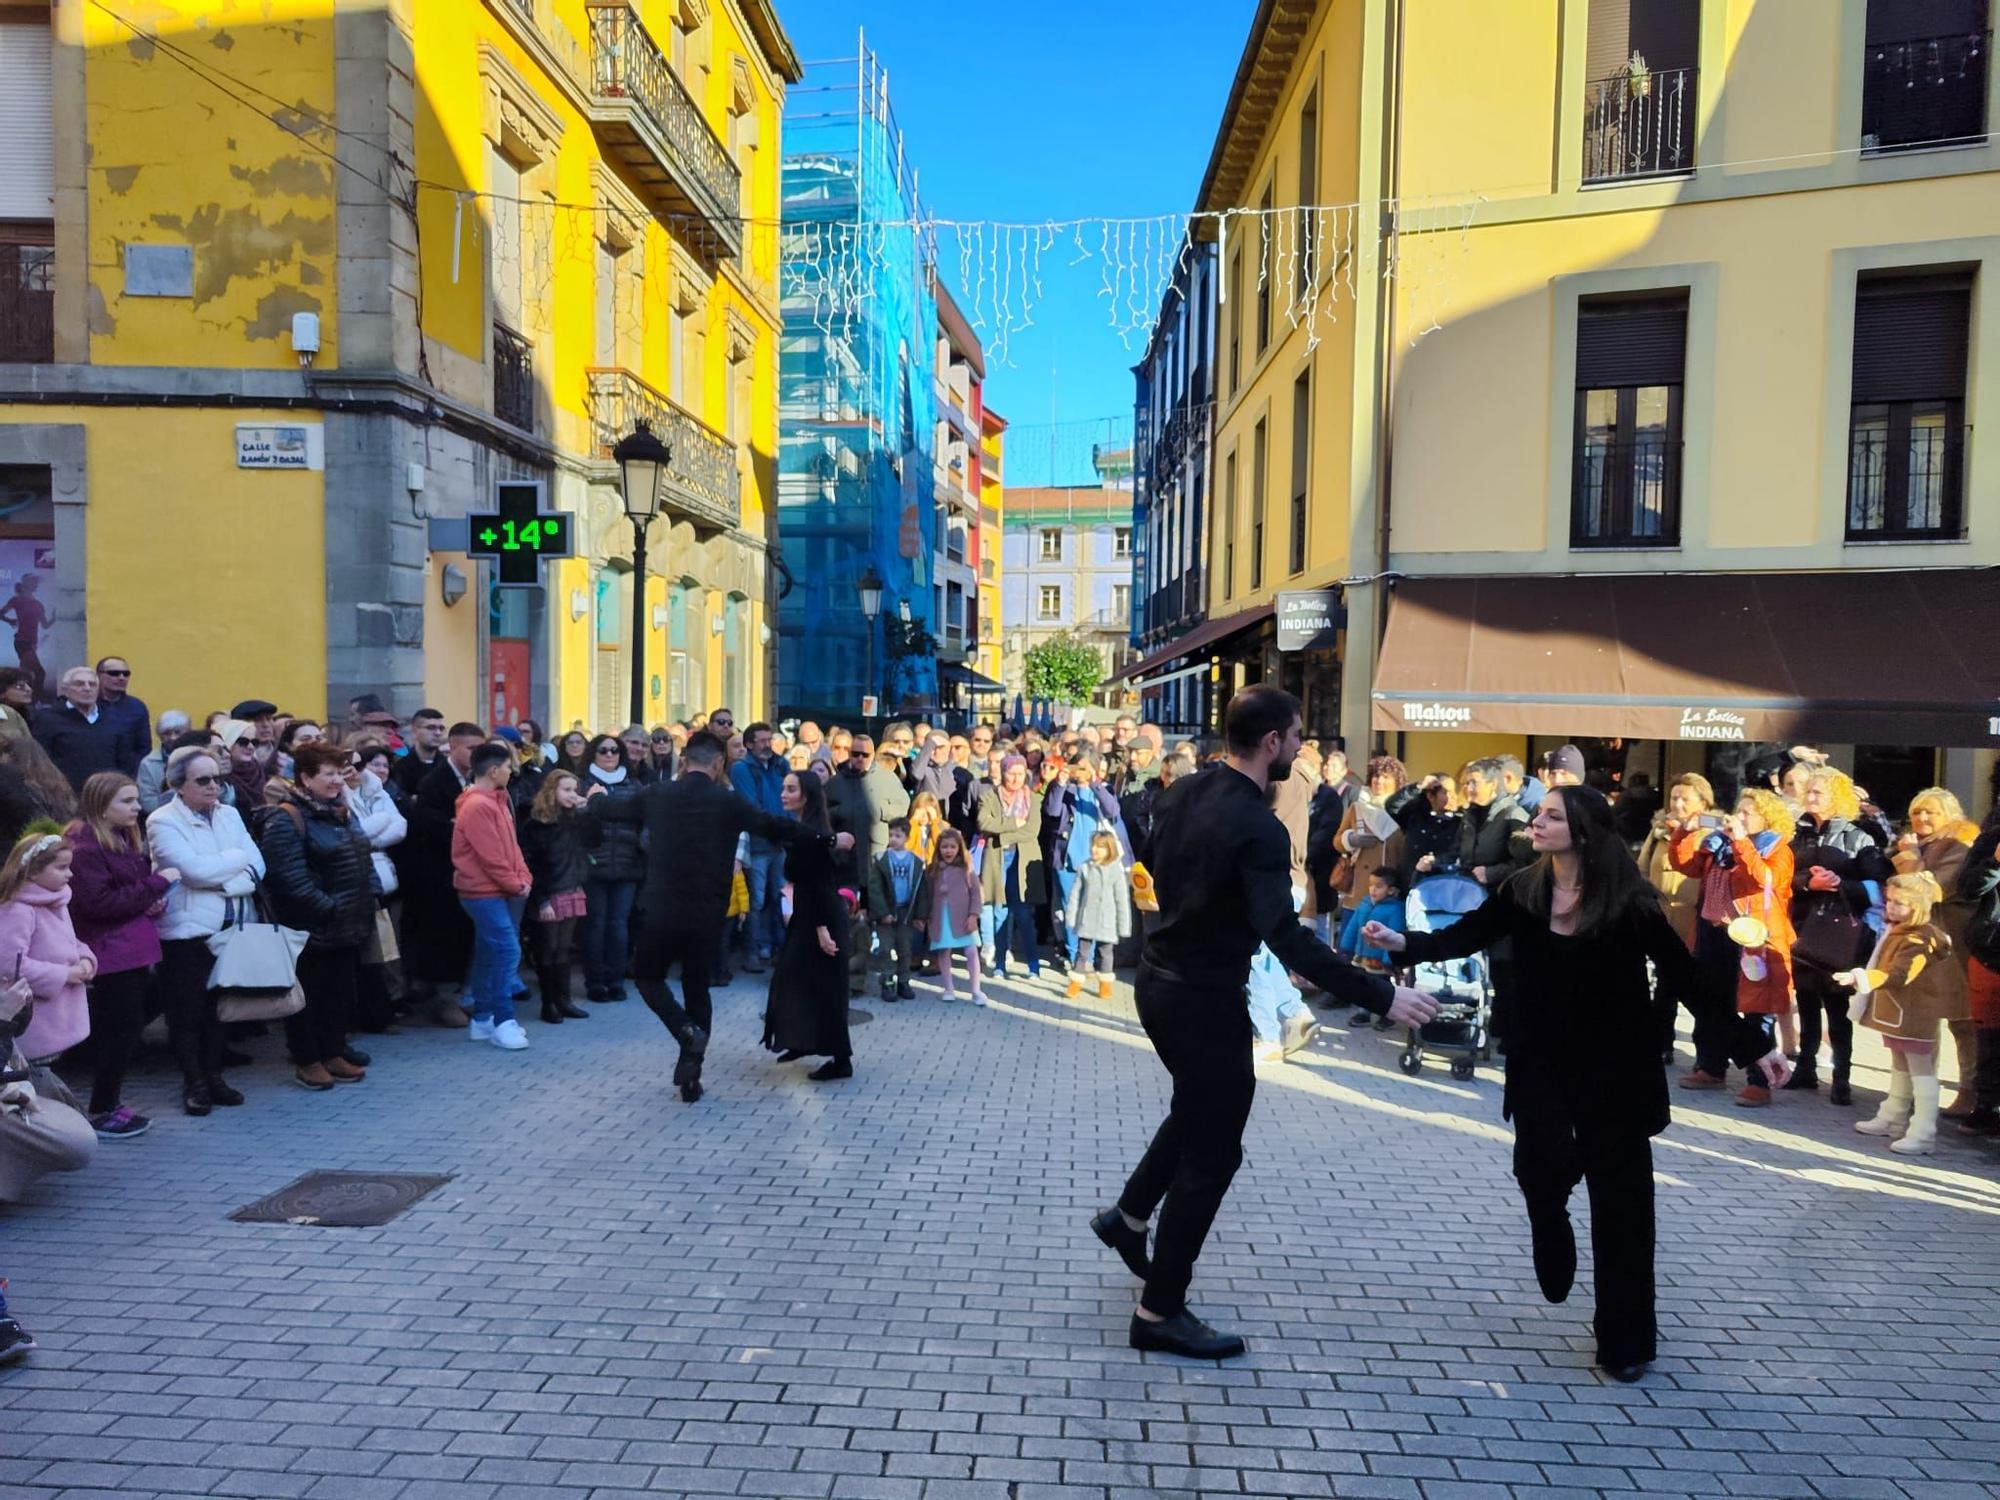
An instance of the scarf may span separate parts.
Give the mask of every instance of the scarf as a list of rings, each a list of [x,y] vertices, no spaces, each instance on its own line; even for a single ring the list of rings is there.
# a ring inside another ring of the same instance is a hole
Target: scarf
[[[628,768],[622,764],[611,772],[607,772],[594,764],[589,767],[589,773],[596,781],[607,786],[618,786],[628,778]]]

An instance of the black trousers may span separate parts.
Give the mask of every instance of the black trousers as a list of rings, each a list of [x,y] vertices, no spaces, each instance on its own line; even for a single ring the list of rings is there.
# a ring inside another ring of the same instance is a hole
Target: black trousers
[[[677,1035],[690,1022],[708,1032],[712,1026],[711,980],[718,949],[716,928],[692,929],[662,927],[643,919],[631,970],[643,998],[669,1031]],[[684,1005],[675,1001],[664,980],[674,963],[680,963]]]
[[[1835,983],[1827,971],[1794,957],[1793,976],[1799,1021],[1799,1069],[1814,1070],[1822,1035],[1822,1014],[1825,1019],[1825,1032],[1833,1050],[1833,1075],[1836,1081],[1846,1081],[1851,1069],[1854,1026],[1847,1011],[1853,992]],[[1856,962],[1865,962],[1866,954]]]
[[[91,982],[88,993],[90,1028],[89,1045],[93,1076],[88,1112],[93,1115],[109,1112],[119,1106],[124,1078],[145,1020],[145,1006],[152,979],[151,971],[143,968],[98,975]]]
[[[347,1036],[357,994],[360,949],[358,945],[330,948],[309,943],[299,956],[296,973],[306,1001],[303,1010],[285,1020],[285,1028],[289,1053],[295,1065],[302,1067],[336,1058],[347,1046]]]
[[[1654,1264],[1655,1236],[1654,1181],[1650,1140],[1643,1135],[1573,1129],[1567,1120],[1539,1122],[1532,1112],[1517,1112],[1514,1170],[1532,1224],[1547,1224],[1566,1217],[1569,1196],[1580,1181],[1586,1185],[1591,1209],[1591,1246],[1597,1306],[1594,1323],[1600,1365],[1611,1367],[1648,1362],[1656,1356]]]
[[[1142,966],[1135,984],[1138,1015],[1173,1083],[1171,1106],[1118,1200],[1123,1213],[1146,1220],[1160,1209],[1150,1273],[1140,1306],[1165,1318],[1182,1312],[1194,1267],[1221,1203],[1242,1160],[1242,1139],[1255,1093],[1251,1022],[1241,991],[1183,985]]]
[[[1984,1110],[2000,1109],[2000,1028],[1981,1026],[1976,1031],[1977,1048],[1974,1081],[1977,1107]]]
[[[1717,993],[1735,996],[1740,950],[1728,937],[1724,929],[1705,920],[1698,923],[1694,958],[1707,976],[1710,988]],[[1694,1018],[1694,1043],[1697,1068],[1714,1077],[1723,1078],[1727,1076],[1734,1037],[1728,1011],[1689,1006]]]
[[[207,983],[215,961],[205,937],[163,940],[157,975],[158,990],[167,1022],[170,1048],[188,1086],[219,1076],[224,1033],[217,1017],[215,996]]]

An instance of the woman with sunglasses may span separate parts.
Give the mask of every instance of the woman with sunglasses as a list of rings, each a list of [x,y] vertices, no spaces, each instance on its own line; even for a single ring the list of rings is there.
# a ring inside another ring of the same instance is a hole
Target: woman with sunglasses
[[[614,1002],[626,999],[625,980],[630,952],[630,918],[645,868],[638,823],[608,821],[600,824],[593,821],[585,831],[588,854],[582,934],[582,959],[589,1001]],[[618,737],[601,733],[589,743],[590,763],[582,784],[587,794],[595,789],[612,798],[639,796],[643,785],[628,763],[626,750]]]
[[[155,980],[168,1023],[170,1047],[183,1075],[184,1112],[205,1117],[214,1105],[239,1106],[244,1097],[221,1078],[223,1034],[208,981],[214,960],[207,941],[227,923],[231,904],[251,897],[265,868],[263,857],[236,810],[222,803],[223,767],[205,748],[190,746],[175,750],[168,759],[164,783],[172,795],[147,818],[146,833],[155,869],[177,871],[158,921],[162,953]]]

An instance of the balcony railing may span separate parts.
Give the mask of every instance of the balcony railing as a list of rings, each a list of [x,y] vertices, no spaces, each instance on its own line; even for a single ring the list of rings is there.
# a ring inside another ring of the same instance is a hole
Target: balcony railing
[[[532,432],[535,425],[535,394],[533,370],[533,346],[527,339],[504,324],[496,322],[493,327],[493,410],[498,419]]]
[[[1587,183],[1689,172],[1693,166],[1696,68],[1634,72],[1628,69],[1588,85],[1585,102],[1583,176]]]
[[[645,187],[666,198],[670,209],[693,212],[724,240],[733,254],[741,250],[740,171],[634,10],[625,0],[592,0],[588,8],[592,62],[593,121]]]
[[[1851,428],[1848,480],[1847,538],[1851,540],[1957,539],[1962,536],[1969,428],[1914,417],[1907,408],[1878,406],[1856,407]]]
[[[41,245],[0,245],[0,362],[48,363],[54,360],[54,291],[55,271],[53,246]]]
[[[1660,432],[1646,432],[1613,438],[1586,436],[1578,447],[1573,481],[1571,546],[1576,547],[1667,546],[1678,544],[1681,479],[1681,445]]]
[[[1861,143],[1864,151],[1891,151],[1951,144],[1978,144],[1987,139],[1986,104],[1990,34],[1971,33],[1870,44],[1865,53]]]
[[[631,372],[612,368],[588,369],[589,407],[597,458],[609,461],[612,447],[642,420],[671,449],[666,506],[675,518],[691,523],[701,538],[736,529],[740,522],[740,476],[734,445]]]

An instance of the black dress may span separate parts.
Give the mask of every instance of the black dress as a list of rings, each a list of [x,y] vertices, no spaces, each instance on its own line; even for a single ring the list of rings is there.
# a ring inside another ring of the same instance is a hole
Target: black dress
[[[847,1012],[849,994],[845,940],[849,920],[838,888],[833,856],[824,841],[797,844],[786,851],[785,874],[793,889],[793,910],[770,982],[764,1042],[767,1049],[840,1059],[851,1057]],[[839,946],[833,956],[822,952],[816,931],[824,926]]]

